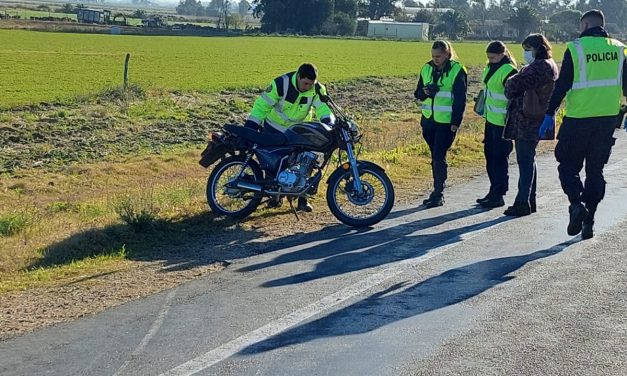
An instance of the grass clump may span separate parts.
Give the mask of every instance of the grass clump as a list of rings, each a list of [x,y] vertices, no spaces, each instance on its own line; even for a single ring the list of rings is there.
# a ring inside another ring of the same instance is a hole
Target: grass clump
[[[26,211],[10,213],[6,215],[0,216],[0,236],[6,237],[18,234],[33,223],[34,219],[32,214]]]
[[[150,230],[154,228],[158,220],[158,216],[160,209],[157,205],[151,194],[147,195],[137,196],[126,196],[121,199],[115,204],[114,209],[121,220],[137,232],[142,232]]]

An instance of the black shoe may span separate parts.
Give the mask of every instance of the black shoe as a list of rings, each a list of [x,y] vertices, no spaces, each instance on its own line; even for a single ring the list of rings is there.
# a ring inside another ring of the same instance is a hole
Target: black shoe
[[[588,223],[584,222],[582,225],[581,236],[583,240],[591,239],[594,235],[593,231],[594,221]]]
[[[505,205],[504,200],[502,196],[493,196],[488,200],[481,203],[479,204],[482,206],[488,208],[494,208],[501,207]]]
[[[303,197],[299,197],[298,202],[298,204],[296,210],[299,211],[308,212],[312,212],[313,210],[313,206],[309,203],[308,202],[307,198]]]
[[[588,212],[584,206],[580,203],[578,203],[569,205],[569,223],[567,229],[568,235],[573,236],[579,234],[582,230],[583,221],[588,216]]]
[[[443,206],[444,202],[445,202],[444,197],[443,195],[437,195],[435,196],[433,195],[423,201],[423,206],[424,204],[426,208],[432,208],[436,207]]]
[[[530,205],[525,203],[513,203],[515,204],[507,208],[504,212],[505,216],[510,216],[519,217],[529,215],[532,213]]]
[[[476,201],[476,203],[481,204],[484,202],[488,201],[492,198],[492,194],[490,193],[487,194],[487,195],[482,198],[478,198]]]
[[[267,208],[278,208],[282,206],[282,197],[277,199],[276,197],[272,197],[267,203]]]

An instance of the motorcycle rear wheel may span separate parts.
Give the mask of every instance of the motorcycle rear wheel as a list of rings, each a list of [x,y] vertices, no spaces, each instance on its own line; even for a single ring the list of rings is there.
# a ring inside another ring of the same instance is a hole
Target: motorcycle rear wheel
[[[208,179],[206,192],[208,204],[215,214],[233,217],[246,217],[256,210],[262,199],[262,194],[245,189],[236,187],[238,176],[246,160],[245,156],[238,155],[229,157],[218,163],[211,173]],[[251,159],[246,166],[244,170],[244,180],[249,183],[263,179],[263,174],[261,169],[257,162]]]

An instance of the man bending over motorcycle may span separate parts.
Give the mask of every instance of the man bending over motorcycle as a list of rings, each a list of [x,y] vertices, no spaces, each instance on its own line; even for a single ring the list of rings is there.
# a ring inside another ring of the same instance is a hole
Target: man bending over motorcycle
[[[294,72],[287,73],[274,79],[271,83],[255,102],[252,111],[244,125],[246,127],[251,128],[266,134],[271,133],[284,133],[286,129],[295,124],[315,119],[332,126],[335,121],[335,117],[330,108],[322,101],[321,96],[326,96],[326,88],[317,81],[317,67],[310,63],[304,63]],[[305,197],[299,197],[297,210],[308,212],[314,210]],[[281,205],[281,199],[273,199],[268,203],[268,207],[277,207]]]

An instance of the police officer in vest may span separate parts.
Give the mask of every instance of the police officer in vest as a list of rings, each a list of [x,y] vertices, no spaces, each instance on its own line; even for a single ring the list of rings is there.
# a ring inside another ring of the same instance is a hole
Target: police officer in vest
[[[417,88],[414,93],[415,98],[422,102],[421,109],[422,114],[421,123],[423,137],[428,144],[431,154],[431,161],[434,184],[433,192],[422,203],[428,208],[444,205],[444,198],[443,193],[447,176],[447,170],[446,153],[451,146],[462,121],[466,103],[467,79],[467,70],[456,58],[455,52],[449,42],[440,40],[433,43],[431,53],[432,59],[423,66],[420,73]]]
[[[544,120],[539,131],[541,138],[555,127],[555,113],[562,100],[566,97],[565,117],[559,131],[555,153],[561,185],[570,202],[567,232],[571,237],[580,233],[583,239],[592,238],[595,212],[599,203],[604,197],[606,183],[603,176],[603,169],[610,156],[611,149],[615,141],[613,135],[618,119],[622,96],[627,96],[627,67],[624,44],[611,38],[604,29],[604,14],[599,10],[590,10],[581,17],[580,24],[582,32],[579,38],[568,44],[563,60],[559,76]],[[586,182],[582,183],[579,174],[585,162]]]
[[[252,111],[244,125],[245,126],[266,133],[283,133],[289,127],[294,124],[313,120],[315,118],[324,123],[331,125],[335,122],[335,116],[327,105],[321,100],[321,96],[326,95],[326,88],[321,84],[317,82],[318,73],[315,65],[308,63],[304,63],[294,72],[287,73],[273,80],[267,88],[255,102]],[[310,212],[314,210],[305,197],[299,197],[297,210]],[[274,199],[268,202],[268,207],[279,207],[282,201]]]
[[[486,119],[484,134],[484,151],[487,172],[490,182],[490,189],[486,196],[477,200],[482,207],[493,208],[504,206],[504,196],[508,190],[509,177],[508,172],[508,160],[513,148],[513,141],[503,139],[503,132],[506,120],[508,100],[505,96],[505,83],[508,78],[518,72],[515,61],[505,44],[500,41],[492,41],[487,45],[486,53],[488,60],[488,64],[484,69],[482,79],[484,84],[485,106],[484,115]]]

